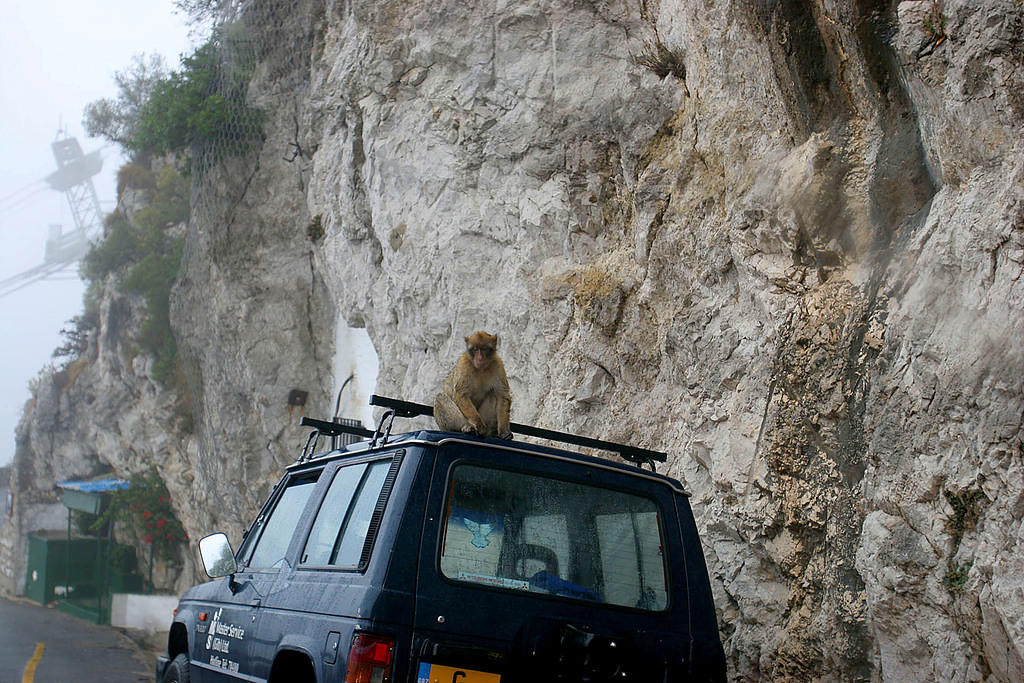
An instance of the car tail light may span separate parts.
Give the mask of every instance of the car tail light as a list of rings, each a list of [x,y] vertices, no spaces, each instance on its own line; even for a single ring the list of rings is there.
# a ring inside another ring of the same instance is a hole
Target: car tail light
[[[351,645],[347,664],[346,683],[389,683],[391,679],[391,672],[394,648],[394,639],[380,636],[360,633],[354,636]]]

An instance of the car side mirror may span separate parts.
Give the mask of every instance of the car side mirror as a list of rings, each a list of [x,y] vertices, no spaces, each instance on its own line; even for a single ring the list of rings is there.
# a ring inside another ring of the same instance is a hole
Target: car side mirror
[[[212,578],[217,578],[232,575],[237,571],[237,567],[234,556],[234,552],[225,534],[221,533],[216,533],[203,538],[199,542],[199,549],[206,573]]]

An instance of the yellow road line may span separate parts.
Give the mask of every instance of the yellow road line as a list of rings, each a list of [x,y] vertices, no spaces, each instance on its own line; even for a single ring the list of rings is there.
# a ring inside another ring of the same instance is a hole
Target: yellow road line
[[[42,656],[44,648],[44,643],[41,642],[36,644],[34,654],[27,664],[22,677],[22,683],[33,683],[36,668]]]

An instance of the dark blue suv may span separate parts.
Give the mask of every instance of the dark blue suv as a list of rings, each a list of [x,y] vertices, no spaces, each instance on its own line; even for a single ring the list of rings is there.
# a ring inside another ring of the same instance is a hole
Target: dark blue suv
[[[724,681],[725,665],[705,563],[687,496],[677,480],[631,465],[532,444],[427,430],[393,437],[388,433],[306,419],[316,429],[301,459],[287,469],[235,554],[220,533],[202,540],[200,549],[209,574],[222,579],[193,587],[182,597],[169,633],[168,650],[156,667],[157,681],[345,681],[351,683],[484,683]],[[354,433],[373,438],[314,456],[316,436]],[[547,431],[543,436],[611,448],[632,458],[660,454]],[[408,407],[430,408],[376,397],[378,405],[400,405],[389,416],[416,414]],[[543,431],[514,424],[517,433]]]

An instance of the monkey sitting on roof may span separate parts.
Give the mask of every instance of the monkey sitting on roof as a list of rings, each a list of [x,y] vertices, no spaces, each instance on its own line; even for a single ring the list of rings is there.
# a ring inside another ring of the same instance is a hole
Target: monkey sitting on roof
[[[510,422],[511,395],[503,363],[497,353],[498,336],[479,331],[465,338],[466,349],[445,381],[443,392],[436,395],[434,403],[434,416],[440,430],[468,433],[483,436],[511,437]]]

